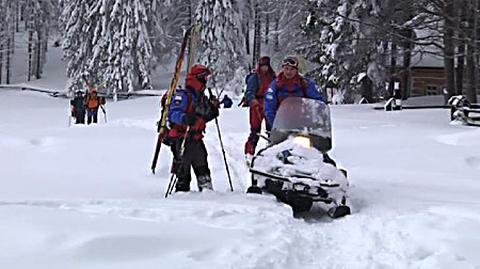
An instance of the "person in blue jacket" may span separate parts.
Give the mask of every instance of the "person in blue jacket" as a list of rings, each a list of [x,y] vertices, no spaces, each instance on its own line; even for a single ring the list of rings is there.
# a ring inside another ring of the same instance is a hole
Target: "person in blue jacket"
[[[299,74],[298,69],[298,58],[289,56],[282,61],[282,70],[271,84],[265,95],[265,117],[267,121],[267,130],[271,130],[276,114],[277,110],[283,100],[289,97],[305,97],[322,101],[324,102],[324,99],[321,93],[319,92],[318,87],[314,81],[306,78]]]
[[[246,100],[249,106],[249,114],[250,132],[246,142],[245,141],[244,149],[245,159],[248,166],[250,166],[259,140],[259,133],[261,132],[262,124],[264,121],[264,102],[265,94],[271,83],[275,78],[275,72],[271,66],[271,59],[267,56],[261,56],[257,65],[255,71],[247,75],[247,85],[245,95]]]
[[[233,102],[231,98],[226,94],[225,94],[221,102],[219,103],[223,104],[223,108],[231,108],[233,104]]]
[[[185,89],[177,89],[172,101],[168,114],[169,130],[167,136],[174,158],[172,170],[177,175],[176,191],[190,191],[191,173],[192,167],[197,179],[197,184],[199,191],[206,189],[213,190],[211,177],[207,159],[207,153],[205,145],[203,141],[203,134],[206,127],[206,123],[212,120],[219,115],[219,101],[214,97],[208,98],[204,93],[206,87],[207,79],[211,72],[208,68],[200,64],[195,64],[187,75]],[[184,146],[182,155],[182,141],[186,139]]]

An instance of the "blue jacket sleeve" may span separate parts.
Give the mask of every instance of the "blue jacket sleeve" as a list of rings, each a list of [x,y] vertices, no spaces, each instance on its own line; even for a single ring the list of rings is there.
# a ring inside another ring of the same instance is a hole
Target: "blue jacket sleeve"
[[[275,118],[277,107],[277,95],[276,82],[274,79],[270,85],[270,86],[265,95],[264,104],[265,117],[267,121],[267,126],[272,127],[273,127],[273,122]]]
[[[317,85],[313,80],[307,79],[308,83],[307,92],[306,90],[307,97],[325,102],[324,98],[319,89]]]
[[[188,97],[186,93],[182,91],[181,92],[177,92],[173,97],[172,103],[171,104],[168,115],[168,119],[170,123],[179,124],[185,124],[185,116],[188,103]]]
[[[246,92],[245,91],[245,96],[248,102],[249,102],[255,98],[255,95],[259,87],[259,83],[257,74],[254,73],[248,78]]]

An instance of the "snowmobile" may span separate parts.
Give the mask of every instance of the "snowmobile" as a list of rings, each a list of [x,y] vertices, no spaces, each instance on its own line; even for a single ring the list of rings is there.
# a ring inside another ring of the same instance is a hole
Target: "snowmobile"
[[[457,121],[473,126],[480,126],[480,107],[474,104],[470,104],[466,97],[462,95],[457,95],[451,97],[447,103],[451,106],[450,113],[451,117],[451,121]]]
[[[266,192],[274,195],[280,201],[291,206],[293,211],[294,215],[309,211],[314,203],[324,205],[329,217],[336,218],[350,214],[350,208],[347,204],[347,190],[348,186],[347,173],[344,169],[337,169],[335,161],[330,158],[327,153],[332,147],[332,140],[330,114],[328,106],[324,103],[318,100],[296,97],[291,97],[284,100],[278,110],[275,119],[270,135],[268,146],[260,151],[253,157],[250,168],[252,183],[246,193],[261,193]]]

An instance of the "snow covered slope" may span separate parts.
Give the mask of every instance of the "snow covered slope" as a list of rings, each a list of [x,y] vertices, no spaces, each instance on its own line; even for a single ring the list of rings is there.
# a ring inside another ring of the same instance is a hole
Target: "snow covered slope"
[[[316,211],[304,219],[292,219],[290,208],[277,202],[270,196],[246,195],[249,178],[243,159],[243,145],[248,134],[248,116],[245,109],[221,110],[220,122],[235,189],[234,193],[230,192],[214,123],[208,123],[206,139],[215,192],[176,194],[167,199],[162,198],[168,181],[171,153],[163,146],[156,175],[151,175],[149,169],[156,139],[155,124],[158,114],[158,98],[143,98],[107,104],[109,122],[91,126],[68,126],[68,101],[38,93],[1,90],[0,98],[0,268],[116,268],[415,268],[480,268],[480,259],[477,253],[480,245],[480,129],[449,124],[447,110],[424,110],[392,112],[375,111],[367,106],[332,106],[333,140],[334,146],[331,155],[339,165],[349,171],[353,215],[333,221]]]

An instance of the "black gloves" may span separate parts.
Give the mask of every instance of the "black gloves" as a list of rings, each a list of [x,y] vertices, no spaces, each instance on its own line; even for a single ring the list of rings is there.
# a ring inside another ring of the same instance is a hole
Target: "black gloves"
[[[185,118],[185,123],[190,126],[193,126],[195,124],[197,117],[195,113],[191,112],[190,113],[186,113]]]

